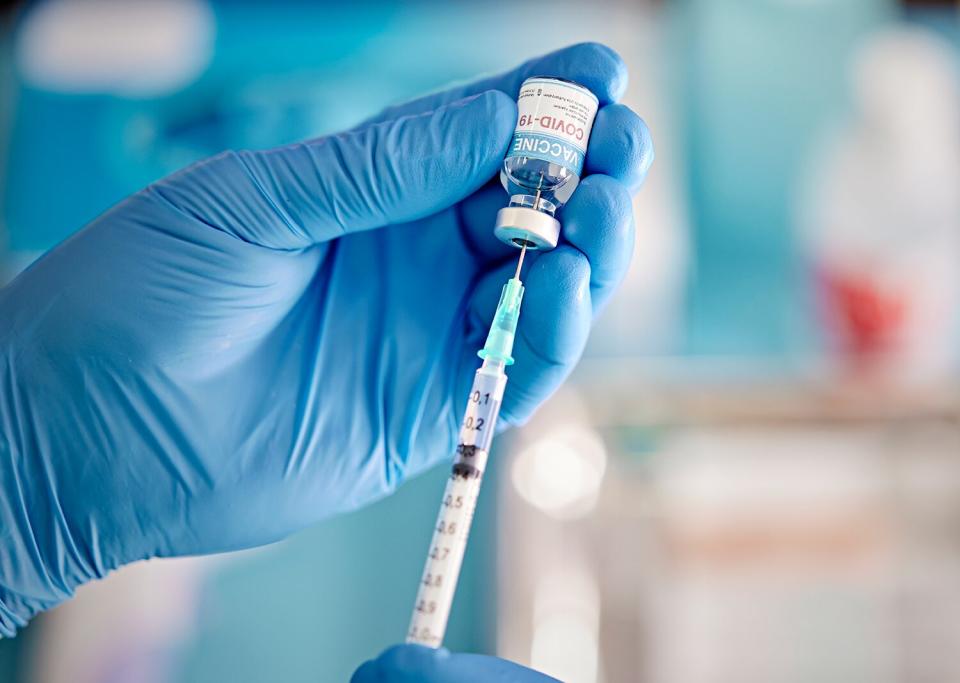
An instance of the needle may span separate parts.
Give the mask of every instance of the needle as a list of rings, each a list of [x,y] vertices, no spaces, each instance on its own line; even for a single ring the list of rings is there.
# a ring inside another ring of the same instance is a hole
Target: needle
[[[519,257],[515,274],[513,279],[519,279],[528,243],[525,239],[522,245],[521,252]]]

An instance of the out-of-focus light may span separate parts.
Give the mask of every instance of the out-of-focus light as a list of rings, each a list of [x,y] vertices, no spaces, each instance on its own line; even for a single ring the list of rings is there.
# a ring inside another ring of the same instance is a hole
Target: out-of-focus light
[[[534,604],[534,629],[531,650],[531,665],[536,669],[569,683],[596,683],[598,679],[599,655],[599,592],[593,576],[583,569],[568,568],[543,576],[536,589]]]
[[[522,450],[514,461],[511,473],[514,487],[525,501],[549,515],[559,519],[570,519],[584,516],[594,508],[605,471],[607,456],[602,439],[592,430],[580,426],[562,428],[538,439]]]
[[[27,13],[19,32],[16,50],[17,67],[23,78],[34,86],[60,92],[84,93],[91,92],[111,93],[134,97],[154,96],[177,90],[198,77],[211,59],[215,32],[215,20],[208,4],[201,0],[90,0],[83,2],[68,0],[54,0],[36,6]]]

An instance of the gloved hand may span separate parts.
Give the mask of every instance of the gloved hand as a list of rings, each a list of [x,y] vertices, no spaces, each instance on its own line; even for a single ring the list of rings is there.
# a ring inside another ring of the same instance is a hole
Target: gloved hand
[[[434,649],[419,645],[399,645],[387,649],[377,659],[366,662],[351,677],[351,683],[559,683],[556,679],[508,661],[494,657],[472,654],[452,654],[444,648]]]
[[[120,203],[43,257],[0,292],[0,633],[9,635],[34,613],[68,598],[77,586],[135,559],[226,551],[273,542],[330,514],[355,508],[392,492],[402,480],[452,455],[458,421],[487,326],[518,254],[492,236],[494,214],[507,198],[495,179],[516,121],[515,96],[524,77],[543,73],[580,81],[602,101],[585,164],[588,174],[562,214],[565,244],[533,259],[502,416],[507,425],[523,422],[569,373],[584,347],[591,321],[624,273],[633,244],[630,190],[638,185],[653,158],[647,128],[629,109],[613,104],[627,83],[622,61],[606,47],[586,43],[528,62],[513,72],[410,102],[346,133],[268,151],[225,153],[178,172]]]

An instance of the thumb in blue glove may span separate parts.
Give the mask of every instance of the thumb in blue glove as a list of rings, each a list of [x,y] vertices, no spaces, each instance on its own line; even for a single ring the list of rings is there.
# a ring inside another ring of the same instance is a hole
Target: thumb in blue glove
[[[511,381],[501,415],[507,423],[523,422],[571,370],[585,344],[590,322],[625,272],[633,242],[630,195],[652,159],[647,128],[629,109],[613,103],[626,81],[620,58],[602,46],[582,44],[530,62],[507,74],[411,102],[347,133],[264,152],[227,152],[170,176],[122,202],[50,252],[0,292],[0,634],[10,634],[32,614],[66,599],[77,586],[135,559],[225,551],[273,542],[328,515],[358,507],[389,493],[404,479],[452,454],[458,417],[497,298],[517,254],[492,237],[493,215],[506,199],[495,179],[517,118],[514,100],[523,78],[542,72],[583,82],[601,99],[582,183],[564,211],[565,244],[536,258],[530,268]]]
[[[470,654],[452,654],[444,648],[434,649],[418,645],[400,645],[389,648],[378,657],[363,664],[351,678],[351,683],[559,683],[556,679],[505,660],[489,656]]]

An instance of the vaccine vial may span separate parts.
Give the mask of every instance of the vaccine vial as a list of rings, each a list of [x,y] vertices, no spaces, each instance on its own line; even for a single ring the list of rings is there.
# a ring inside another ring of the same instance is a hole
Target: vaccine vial
[[[498,238],[512,246],[544,250],[555,248],[559,240],[560,224],[555,216],[556,211],[570,199],[579,182],[592,126],[598,109],[598,98],[586,88],[572,81],[550,77],[532,77],[522,83],[518,98],[518,119],[514,135],[503,164],[500,176],[502,184],[510,196],[509,205],[498,212],[494,233]]]

